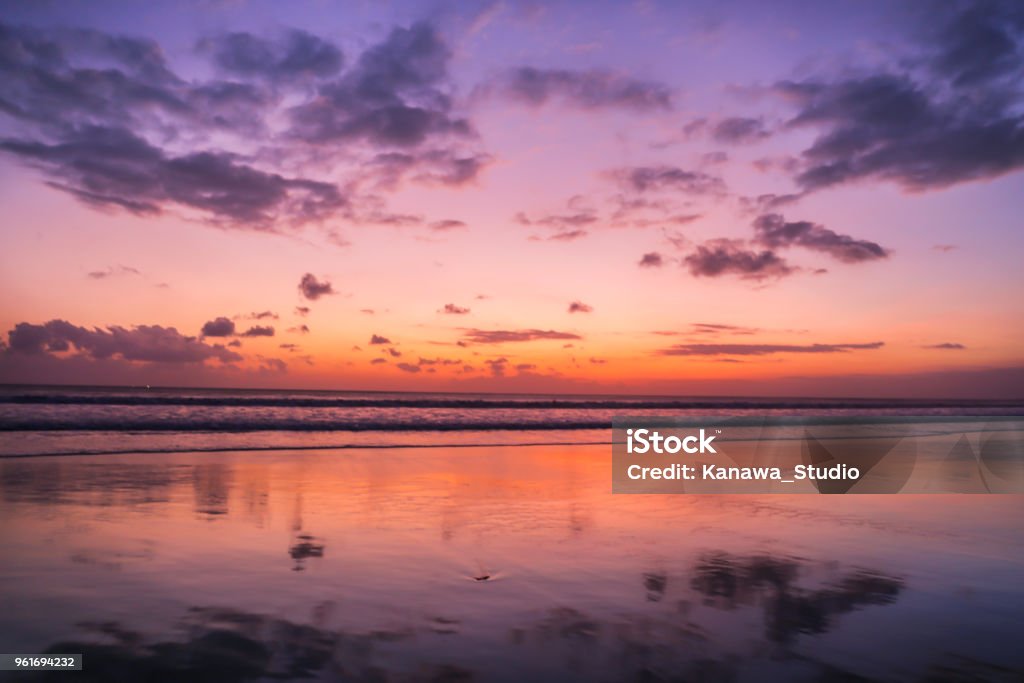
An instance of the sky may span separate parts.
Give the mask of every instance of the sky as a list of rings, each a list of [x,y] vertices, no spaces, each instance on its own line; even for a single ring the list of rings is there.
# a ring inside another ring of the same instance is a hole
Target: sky
[[[1018,398],[1024,395],[1024,230],[1024,6],[1017,2],[391,2],[206,2],[0,2],[0,382],[413,391]]]

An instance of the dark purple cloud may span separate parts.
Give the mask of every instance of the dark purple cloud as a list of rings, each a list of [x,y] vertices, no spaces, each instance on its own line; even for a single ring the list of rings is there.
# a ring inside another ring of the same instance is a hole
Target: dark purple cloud
[[[280,319],[278,315],[272,311],[266,310],[268,311],[254,312],[250,313],[248,316],[249,319],[258,320],[271,319],[275,320]]]
[[[522,67],[503,72],[492,89],[510,98],[528,105],[539,106],[554,101],[585,109],[609,109],[614,108],[638,111],[669,110],[672,106],[671,90],[664,84],[636,79],[613,71],[596,69],[577,71],[562,69]]]
[[[637,192],[660,191],[672,191],[692,195],[723,194],[727,189],[722,179],[700,171],[692,171],[673,166],[663,165],[661,166],[644,166],[613,169],[607,173],[610,178],[625,188]]]
[[[391,151],[378,154],[365,167],[369,177],[375,180],[381,187],[394,188],[407,178],[422,184],[458,187],[474,182],[480,174],[492,161],[490,155],[479,153],[463,153],[448,149],[432,149],[419,152],[401,152]]]
[[[252,326],[240,336],[249,337],[271,337],[275,335],[275,329],[271,326]]]
[[[939,350],[964,350],[968,347],[960,343],[952,342],[945,342],[924,346],[921,348]]]
[[[396,367],[401,370],[408,373],[419,373],[421,370],[420,366],[413,364],[405,362],[396,363]]]
[[[295,309],[295,314],[299,316],[304,317],[308,315],[311,309],[307,306],[296,306]]]
[[[432,222],[429,226],[433,231],[446,231],[455,229],[466,228],[466,223],[460,220],[450,219],[445,219]]]
[[[366,49],[353,67],[339,78],[319,86],[316,98],[295,107],[290,112],[292,123],[291,135],[306,142],[319,144],[359,140],[379,145],[406,147],[419,145],[430,138],[469,137],[473,131],[468,120],[453,115],[451,100],[444,88],[451,51],[431,25],[421,22],[410,27],[393,29],[385,40]]]
[[[788,123],[789,128],[808,127],[821,132],[802,156],[802,167],[795,180],[807,191],[865,179],[888,180],[910,191],[924,191],[970,181],[997,177],[1024,168],[1024,134],[1021,113],[1024,73],[1024,7],[1018,1],[994,2],[937,4],[925,23],[931,30],[917,56],[906,63],[927,67],[904,71],[897,68],[835,79],[813,78],[779,83],[775,88],[796,106],[796,114]]]
[[[593,311],[592,306],[582,302],[578,301],[574,301],[569,304],[568,309],[568,313],[589,313]]]
[[[206,322],[201,329],[201,335],[205,337],[226,337],[235,335],[235,323],[227,317],[218,317],[216,319]]]
[[[196,338],[182,335],[175,328],[143,325],[128,328],[113,326],[92,329],[76,326],[64,320],[53,320],[41,325],[21,322],[8,332],[8,353],[35,355],[71,352],[96,360],[116,358],[121,360],[160,363],[200,363],[212,359],[227,363],[243,360],[241,356],[221,345],[210,345]]]
[[[392,344],[391,340],[381,335],[373,334],[369,342],[370,345],[383,345]]]
[[[659,268],[663,266],[664,262],[662,255],[657,252],[651,252],[643,254],[637,266],[644,268]]]
[[[336,46],[312,34],[299,30],[291,30],[276,39],[269,39],[244,32],[225,33],[200,41],[199,47],[201,51],[209,53],[214,64],[220,69],[234,76],[280,81],[284,85],[311,78],[328,78],[338,73],[344,62],[343,54]]]
[[[770,136],[769,131],[765,128],[764,123],[760,118],[732,117],[719,121],[712,130],[711,135],[714,140],[721,143],[730,144],[753,143],[764,139]]]
[[[228,153],[207,151],[173,156],[124,128],[83,125],[63,129],[55,142],[8,138],[0,139],[0,148],[40,167],[51,177],[50,186],[69,193],[84,203],[101,207],[117,207],[138,215],[158,215],[171,205],[197,211],[205,219],[230,225],[255,229],[269,229],[279,221],[296,223],[317,222],[346,206],[346,201],[335,186],[328,183],[282,176],[260,170],[239,161]]]
[[[515,343],[542,340],[574,340],[583,339],[578,334],[548,330],[531,329],[517,330],[483,330],[470,328],[464,330],[464,341],[472,343],[487,344]]]
[[[377,222],[391,214],[383,210],[363,214],[358,207],[363,198],[346,196],[335,184],[279,171],[303,167],[312,143],[320,146],[316,154],[337,155],[330,143],[360,143],[357,149],[346,145],[347,160],[365,158],[381,146],[377,156],[389,160],[387,171],[432,184],[459,185],[471,182],[491,160],[485,153],[460,149],[457,140],[473,141],[471,124],[454,114],[447,69],[450,51],[430,24],[420,23],[408,28],[394,28],[383,41],[369,46],[346,72],[341,50],[324,39],[293,29],[270,39],[243,32],[219,34],[200,41],[200,52],[212,60],[216,75],[208,78],[183,78],[170,70],[160,45],[152,41],[70,29],[47,30],[0,25],[0,112],[17,121],[17,134],[0,140],[0,149],[44,171],[49,185],[93,206],[153,216],[179,209],[215,224],[265,230],[341,217],[352,222]],[[228,135],[262,151],[247,158],[237,153],[238,145],[219,146]],[[430,140],[430,149],[414,149],[405,156],[392,153],[395,146],[410,149]],[[345,186],[359,192],[359,181]]]
[[[589,225],[599,220],[596,214],[588,210],[573,213],[561,214],[551,214],[536,218],[531,219],[525,213],[520,212],[515,215],[514,220],[519,223],[524,225],[548,227],[553,228],[574,228]]]
[[[717,277],[727,275],[736,275],[742,279],[761,280],[768,278],[778,278],[795,273],[797,269],[787,264],[785,260],[769,250],[754,251],[747,248],[739,241],[727,239],[718,239],[709,241],[696,247],[695,251],[683,258],[683,262],[692,275],[699,277]]]
[[[889,252],[878,244],[867,240],[858,240],[850,236],[839,234],[823,226],[806,221],[786,222],[781,214],[765,214],[754,220],[755,242],[769,248],[797,246],[825,253],[838,260],[847,263],[855,263],[883,259],[889,257]]]
[[[319,281],[312,273],[307,273],[302,276],[298,288],[304,298],[311,300],[317,300],[323,296],[336,294],[332,284],[328,281]]]
[[[935,73],[950,81],[956,87],[971,87],[999,85],[1020,81],[1022,60],[1021,43],[1024,36],[1024,7],[1015,0],[981,0],[977,2],[958,4],[950,3],[940,7],[940,17],[945,14],[943,22],[929,22],[928,26],[936,28],[933,35],[928,36],[931,49],[931,67]]]
[[[387,360],[384,358],[375,358],[370,361],[370,365],[386,364]]]
[[[679,356],[717,356],[721,355],[736,356],[759,356],[777,354],[800,353],[840,353],[858,350],[873,350],[881,348],[885,342],[878,342],[865,343],[823,344],[818,343],[805,345],[789,344],[681,344],[657,351],[658,355]]]
[[[454,304],[449,303],[444,305],[443,309],[439,312],[446,314],[453,315],[465,315],[470,313],[470,309],[465,307],[461,307]]]

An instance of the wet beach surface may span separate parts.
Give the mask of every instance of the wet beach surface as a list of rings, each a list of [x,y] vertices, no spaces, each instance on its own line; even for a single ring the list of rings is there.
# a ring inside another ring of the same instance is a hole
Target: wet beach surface
[[[608,447],[584,445],[68,456],[0,460],[0,629],[6,652],[83,652],[85,667],[75,681],[353,680],[358,681],[666,681],[856,680],[898,681],[1021,680],[1024,658],[1017,641],[1024,624],[1024,532],[1020,529],[1024,498],[1015,496],[775,496],[611,495]],[[24,680],[64,680],[73,674],[24,674]]]

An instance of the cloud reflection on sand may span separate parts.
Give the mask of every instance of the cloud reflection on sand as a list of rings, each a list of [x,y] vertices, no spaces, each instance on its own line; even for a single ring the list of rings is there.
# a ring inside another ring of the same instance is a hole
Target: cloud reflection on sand
[[[1023,599],[1018,579],[1024,556],[1018,521],[1024,502],[1011,496],[764,497],[748,496],[611,496],[606,446],[377,451],[127,455],[0,460],[0,541],[9,552],[0,568],[4,605],[0,626],[16,651],[81,651],[87,655],[83,680],[514,680],[859,680],[907,680],[972,675],[988,681],[1019,676],[1023,663],[1013,638]]]

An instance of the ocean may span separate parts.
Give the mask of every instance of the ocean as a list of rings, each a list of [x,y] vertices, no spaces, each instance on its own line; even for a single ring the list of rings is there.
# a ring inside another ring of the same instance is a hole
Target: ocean
[[[1024,401],[884,400],[864,399],[700,397],[352,392],[100,387],[7,386],[0,387],[0,432],[9,433],[0,444],[0,456],[232,450],[375,447],[609,443],[612,419],[617,416],[685,415],[693,418],[735,416],[959,416],[1024,415]]]

